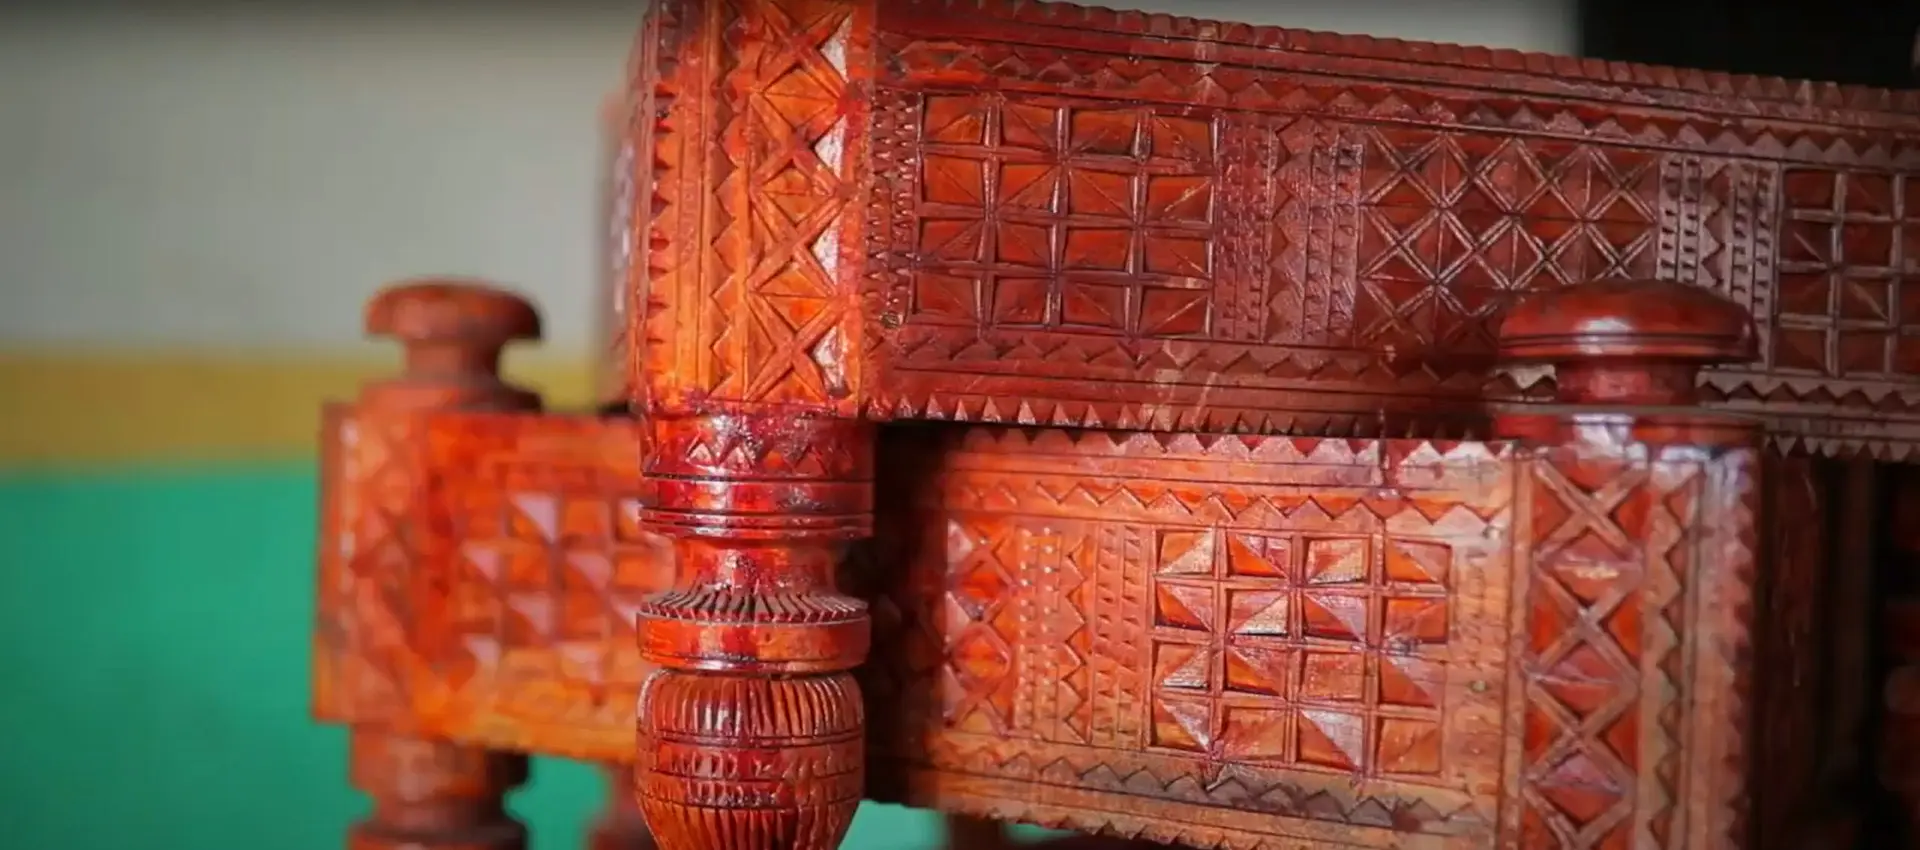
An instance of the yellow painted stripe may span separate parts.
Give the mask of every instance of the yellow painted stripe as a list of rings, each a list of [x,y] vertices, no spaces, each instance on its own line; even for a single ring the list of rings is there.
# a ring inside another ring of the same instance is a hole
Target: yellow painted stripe
[[[301,458],[314,454],[319,408],[327,400],[352,398],[363,383],[396,373],[398,354],[367,351],[312,353],[226,351],[130,351],[0,351],[0,467],[89,465],[164,461],[217,461]],[[588,358],[509,352],[504,370],[510,379],[543,392],[550,408],[581,408],[591,403],[593,366]]]

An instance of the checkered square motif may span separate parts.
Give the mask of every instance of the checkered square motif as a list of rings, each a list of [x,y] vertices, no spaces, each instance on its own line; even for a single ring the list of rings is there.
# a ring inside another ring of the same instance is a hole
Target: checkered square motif
[[[1836,377],[1890,378],[1920,371],[1920,185],[1907,175],[1790,168],[1782,178],[1786,208],[1779,241],[1779,275],[1775,329],[1766,353],[1772,367]]]
[[[945,94],[926,97],[920,131],[917,254],[907,318],[917,324],[1047,329],[1161,338],[1206,337],[1214,323],[1218,154],[1213,118],[1114,105],[1082,106],[1053,101]]]
[[[632,644],[636,607],[641,595],[658,588],[662,575],[657,551],[647,545],[636,524],[636,501],[563,491],[475,492],[460,509],[455,525],[458,546],[450,579],[444,637],[454,663],[444,671],[456,689],[476,672],[498,669],[511,656],[522,662],[538,656],[556,677],[597,687],[628,680],[615,674],[614,659]]]
[[[1234,761],[1269,762],[1367,775],[1432,776],[1440,772],[1445,647],[1451,630],[1447,581],[1453,554],[1446,543],[1371,535],[1263,534],[1236,531],[1163,529],[1158,532],[1153,598],[1153,714],[1151,745]]]
[[[459,424],[460,439],[446,441],[434,462],[444,473],[445,495],[440,499],[449,546],[437,592],[421,598],[441,600],[420,639],[422,653],[433,659],[445,686],[458,693],[475,687],[482,693],[502,681],[551,686],[579,707],[600,705],[637,681],[639,666],[633,631],[640,597],[663,586],[667,560],[660,541],[638,526],[638,436],[629,425],[557,418],[471,417]]]

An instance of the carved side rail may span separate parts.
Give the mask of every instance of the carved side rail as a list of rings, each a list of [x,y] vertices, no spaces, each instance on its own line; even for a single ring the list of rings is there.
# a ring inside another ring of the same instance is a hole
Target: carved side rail
[[[634,160],[630,339],[647,341],[633,398],[680,413],[741,406],[873,418],[1220,432],[1440,435],[1483,426],[1482,400],[1553,400],[1541,368],[1489,373],[1499,319],[1525,294],[1608,277],[1680,281],[1727,296],[1752,314],[1757,334],[1751,356],[1704,372],[1703,403],[1767,416],[1782,447],[1903,457],[1920,441],[1920,259],[1912,247],[1920,226],[1920,98],[1893,92],[1463,47],[1349,37],[1024,0],[669,0],[656,4],[640,49],[630,141],[653,154]]]
[[[643,426],[629,419],[584,416],[445,413],[396,416],[363,408],[332,410],[336,441],[347,453],[328,486],[329,498],[347,501],[337,513],[354,530],[327,538],[354,551],[323,567],[321,604],[316,664],[317,713],[326,720],[391,726],[492,747],[621,762],[631,760],[633,707],[646,666],[634,641],[634,623],[645,595],[667,585],[665,546],[638,526]],[[383,492],[396,501],[375,507],[369,495]]]
[[[879,504],[837,421],[796,419],[775,433],[754,424],[527,415],[537,400],[490,377],[500,344],[533,330],[507,297],[442,286],[403,288],[375,306],[373,323],[410,343],[409,372],[331,414],[315,708],[356,728],[356,777],[382,801],[361,840],[434,844],[481,833],[510,848],[524,835],[496,807],[524,770],[514,750],[619,762],[631,756],[633,704],[658,754],[641,756],[640,804],[667,847],[690,846],[726,823],[761,823],[740,846],[832,846],[861,793],[859,784],[807,784],[869,767],[903,798],[935,808],[1198,845],[1479,847],[1510,839],[1527,848],[1595,847],[1630,838],[1669,848],[1744,847],[1758,501],[1754,424],[1681,407],[1697,365],[1751,344],[1738,310],[1694,288],[1605,284],[1567,289],[1510,318],[1503,342],[1515,360],[1554,363],[1565,407],[1504,415],[1502,443],[995,430],[890,431]],[[755,688],[787,683],[797,734],[690,727],[660,705],[671,677],[753,707]],[[831,724],[861,718],[844,666],[867,612],[871,600],[880,656],[862,670],[876,751],[841,753]],[[872,568],[847,575],[849,597],[833,596],[834,547],[876,510],[885,521]],[[675,747],[733,766],[702,778],[711,809],[677,791],[690,775],[659,770]],[[679,586],[659,594],[663,550],[642,521],[678,534]],[[731,586],[751,589],[753,606],[720,605]],[[782,668],[773,677],[739,666],[753,657]]]
[[[1509,321],[1502,344],[1513,359],[1557,365],[1562,407],[1502,416],[1503,442],[1486,443],[992,429],[901,429],[883,459],[882,503],[880,550],[859,585],[874,599],[876,660],[866,671],[877,789],[894,788],[913,804],[1201,847],[1747,847],[1754,606],[1760,554],[1758,424],[1687,406],[1695,369],[1748,351],[1752,331],[1739,308],[1694,288],[1654,285],[1573,287]]]

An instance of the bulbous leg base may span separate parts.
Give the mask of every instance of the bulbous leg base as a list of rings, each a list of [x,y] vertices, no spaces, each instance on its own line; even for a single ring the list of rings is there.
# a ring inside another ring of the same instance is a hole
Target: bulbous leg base
[[[643,691],[639,724],[639,803],[663,850],[834,850],[847,832],[862,795],[864,774],[862,702],[853,676],[843,673],[780,678],[661,670],[653,674]]]

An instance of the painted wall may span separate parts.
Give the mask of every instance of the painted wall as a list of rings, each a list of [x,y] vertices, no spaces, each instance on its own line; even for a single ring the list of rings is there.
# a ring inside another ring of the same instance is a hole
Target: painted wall
[[[130,845],[208,850],[339,850],[345,825],[364,814],[367,802],[346,785],[346,732],[309,722],[306,668],[316,487],[309,463],[0,475],[0,541],[7,541],[6,587],[0,601],[0,727],[7,737],[0,745],[0,824],[8,850],[109,850]],[[509,803],[531,827],[535,850],[575,850],[605,791],[597,774],[585,765],[545,759],[535,762],[533,781]],[[863,809],[847,847],[895,850],[940,846],[940,824],[928,813],[871,804]]]
[[[576,4],[525,11],[441,2],[381,13],[375,4],[252,5],[143,15],[134,3],[82,14],[10,13],[0,39],[0,538],[6,544],[0,614],[0,774],[9,848],[79,850],[160,843],[203,848],[332,848],[365,802],[345,787],[344,734],[306,720],[305,653],[313,532],[315,406],[392,363],[357,343],[360,303],[385,279],[454,271],[505,280],[532,292],[550,317],[549,355],[515,357],[512,370],[562,403],[584,398],[595,228],[596,108],[621,68],[639,4]],[[1165,0],[1139,8],[1325,29],[1567,52],[1574,47],[1572,0]],[[539,850],[573,847],[601,789],[585,767],[545,761],[513,805],[532,823]],[[851,847],[912,848],[938,844],[937,822],[922,813],[869,806],[858,821]]]
[[[384,279],[430,272],[470,272],[514,283],[533,293],[549,314],[553,348],[578,350],[591,328],[598,103],[620,78],[640,3],[546,4],[444,4],[378,4],[237,4],[219,13],[141,15],[131,11],[9,19],[0,41],[0,281],[7,287],[0,342],[305,347],[349,345],[359,338],[359,305]],[[1575,49],[1573,0],[1157,0],[1113,5],[1262,23],[1565,52]]]

